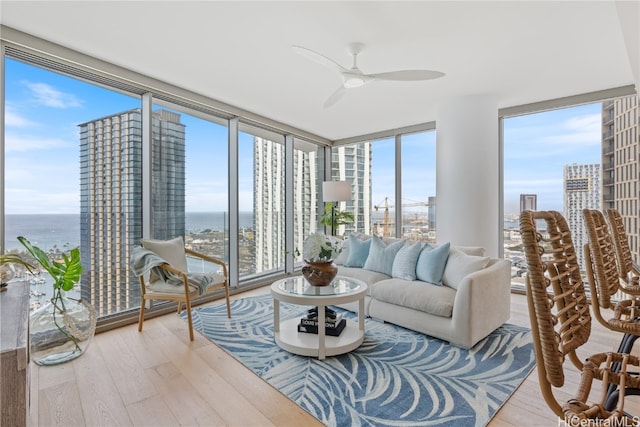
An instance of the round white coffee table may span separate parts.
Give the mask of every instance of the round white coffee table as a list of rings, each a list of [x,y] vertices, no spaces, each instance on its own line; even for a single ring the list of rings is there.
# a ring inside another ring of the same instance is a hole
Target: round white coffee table
[[[363,282],[355,279],[337,276],[330,285],[321,287],[312,286],[301,275],[276,281],[271,285],[271,292],[274,302],[274,337],[278,346],[291,353],[323,359],[327,356],[331,356],[346,353],[355,349],[362,344],[364,337],[364,297],[368,286]],[[280,301],[298,305],[318,306],[318,325],[325,325],[325,306],[359,301],[358,320],[348,320],[345,328],[339,336],[326,336],[324,327],[318,327],[318,334],[298,332],[297,326],[301,319],[295,318],[280,322],[280,314],[279,305]]]

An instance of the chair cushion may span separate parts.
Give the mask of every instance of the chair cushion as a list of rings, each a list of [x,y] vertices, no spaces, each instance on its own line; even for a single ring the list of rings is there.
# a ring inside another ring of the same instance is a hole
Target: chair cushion
[[[184,246],[184,242],[182,236],[177,237],[169,240],[163,240],[141,239],[142,246],[154,252],[155,253],[173,267],[183,272],[187,272],[188,270],[187,261]]]
[[[461,251],[454,248],[450,253],[444,272],[443,279],[444,284],[455,289],[457,289],[463,278],[472,273],[486,268],[489,262],[490,258],[488,257],[474,256],[468,255]]]
[[[423,248],[418,258],[416,266],[416,275],[417,279],[426,282],[441,286],[443,283],[443,275],[450,251],[450,244],[448,242],[435,248],[428,244]]]
[[[165,282],[161,280],[157,280],[153,282],[146,284],[146,289],[147,293],[172,294],[179,294],[184,295],[184,285],[182,284],[177,285],[175,284]],[[198,288],[190,284],[189,287],[190,291],[190,295],[196,297],[198,294]]]
[[[392,272],[393,263],[397,253],[403,247],[405,242],[402,240],[396,241],[387,245],[381,237],[374,236],[371,240],[371,245],[368,256],[363,268],[367,270],[379,272],[391,276]]]

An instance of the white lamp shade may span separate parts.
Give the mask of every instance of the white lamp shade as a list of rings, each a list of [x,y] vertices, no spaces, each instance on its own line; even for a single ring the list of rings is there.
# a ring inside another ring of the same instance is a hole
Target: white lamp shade
[[[323,200],[326,202],[333,202],[346,201],[351,200],[351,195],[352,186],[351,182],[345,181],[323,181]]]

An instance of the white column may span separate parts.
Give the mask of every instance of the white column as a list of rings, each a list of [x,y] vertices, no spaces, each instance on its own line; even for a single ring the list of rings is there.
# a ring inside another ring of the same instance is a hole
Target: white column
[[[494,97],[486,95],[453,98],[439,106],[436,122],[436,163],[437,167],[436,186],[436,230],[438,243],[451,242],[452,245],[479,246],[486,248],[487,256],[498,256],[499,234],[499,169],[500,165],[499,146],[499,130],[497,101]]]

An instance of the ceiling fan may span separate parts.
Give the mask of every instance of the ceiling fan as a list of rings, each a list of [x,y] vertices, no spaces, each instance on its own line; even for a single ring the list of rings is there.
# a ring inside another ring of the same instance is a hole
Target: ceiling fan
[[[421,81],[439,78],[445,76],[443,72],[428,70],[402,70],[372,74],[365,74],[357,67],[357,55],[363,51],[365,45],[361,43],[351,43],[348,47],[348,51],[353,57],[353,66],[349,69],[346,68],[329,58],[312,50],[296,45],[292,46],[294,51],[303,56],[338,72],[343,80],[343,84],[326,100],[323,106],[327,108],[338,102],[343,96],[348,88],[349,89],[360,87],[375,80],[402,81]]]

